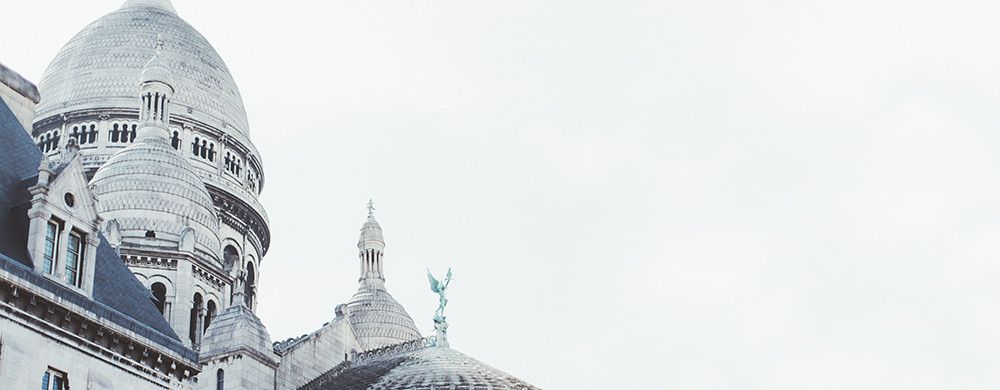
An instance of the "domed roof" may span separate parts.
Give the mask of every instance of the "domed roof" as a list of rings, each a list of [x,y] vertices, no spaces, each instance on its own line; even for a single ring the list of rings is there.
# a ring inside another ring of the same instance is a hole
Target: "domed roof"
[[[369,214],[367,221],[363,224],[359,238],[359,248],[367,244],[381,244],[384,248],[384,242],[383,233],[381,227],[371,214]]]
[[[402,306],[379,284],[370,284],[364,283],[347,304],[347,315],[360,344],[364,349],[371,349],[393,344],[409,341],[420,338],[420,334],[412,319]]]
[[[441,389],[456,390],[490,389],[499,390],[533,390],[538,388],[518,378],[490,366],[451,348],[428,346],[430,340],[424,339],[362,353],[352,361],[342,364],[303,387],[302,390],[355,390],[378,389],[423,390]]]
[[[211,198],[202,181],[195,173],[192,166],[171,147],[167,138],[163,137],[139,138],[132,144],[113,155],[96,173],[91,182],[98,200],[98,214],[107,221],[116,221],[124,242],[140,240],[151,240],[168,243],[175,249],[184,242],[189,230],[194,236],[193,247],[220,260],[221,244],[218,236],[219,224]],[[155,238],[146,237],[147,230],[155,233]]]
[[[168,0],[129,0],[119,9],[100,18],[84,28],[63,47],[45,71],[38,86],[41,98],[36,108],[36,119],[42,120],[51,116],[71,111],[95,108],[133,108],[139,106],[139,98],[135,92],[144,65],[154,53],[158,34],[162,34],[166,44],[163,61],[174,77],[172,83],[177,92],[173,99],[174,115],[196,120],[232,134],[249,135],[248,124],[241,95],[227,67],[216,51],[202,35],[186,22],[178,17]]]

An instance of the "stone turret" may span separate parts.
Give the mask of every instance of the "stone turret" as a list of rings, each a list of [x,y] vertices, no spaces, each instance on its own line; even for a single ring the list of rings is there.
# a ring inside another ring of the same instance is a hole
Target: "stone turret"
[[[361,229],[358,245],[361,270],[359,281],[359,289],[347,304],[347,315],[362,347],[368,349],[414,340],[421,337],[412,319],[402,306],[389,294],[385,287],[384,264],[384,253],[385,243],[381,227],[375,219],[373,203],[370,199],[368,206],[368,217]]]

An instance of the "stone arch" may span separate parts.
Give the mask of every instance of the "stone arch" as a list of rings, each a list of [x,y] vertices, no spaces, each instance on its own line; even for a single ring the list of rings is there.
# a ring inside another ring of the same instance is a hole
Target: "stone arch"
[[[241,252],[238,244],[234,240],[230,239],[225,239],[223,242],[224,249],[223,250],[223,265],[226,270],[231,270],[239,260],[241,257]]]
[[[207,302],[206,307],[206,312],[205,316],[204,321],[203,333],[207,331],[218,313],[219,308],[217,304],[217,299],[213,297],[210,297]]]

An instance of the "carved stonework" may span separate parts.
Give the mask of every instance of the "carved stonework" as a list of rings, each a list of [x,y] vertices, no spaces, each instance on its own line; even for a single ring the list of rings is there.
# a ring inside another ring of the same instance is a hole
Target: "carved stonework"
[[[130,267],[141,268],[167,270],[176,270],[177,268],[178,260],[174,259],[147,256],[127,255],[122,255],[123,262]]]

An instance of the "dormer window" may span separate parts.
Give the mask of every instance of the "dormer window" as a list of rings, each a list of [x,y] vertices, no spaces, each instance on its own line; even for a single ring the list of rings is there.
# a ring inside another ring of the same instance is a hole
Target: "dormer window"
[[[83,261],[83,236],[75,231],[71,231],[68,238],[65,267],[66,282],[74,286],[80,287],[80,275],[81,265]]]

